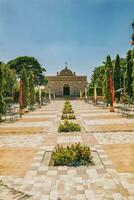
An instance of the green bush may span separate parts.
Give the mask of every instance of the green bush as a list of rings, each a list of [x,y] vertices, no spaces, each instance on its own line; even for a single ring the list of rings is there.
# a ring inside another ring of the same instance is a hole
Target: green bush
[[[63,114],[73,114],[75,112],[71,109],[69,110],[63,110]]]
[[[64,105],[64,110],[68,110],[72,109],[72,106],[70,105]]]
[[[68,146],[64,148],[62,145],[58,145],[52,153],[51,158],[50,165],[57,166],[79,166],[84,165],[88,166],[89,164],[93,164],[92,158],[91,155],[91,151],[89,147],[84,145],[79,144],[81,143],[77,143],[70,146],[70,147]]]
[[[68,115],[67,114],[63,114],[61,117],[62,120],[67,119],[68,119]]]
[[[62,120],[67,119],[76,119],[75,115],[73,114],[68,114],[70,115],[65,114],[64,113],[61,117]]]
[[[70,114],[69,117],[69,119],[76,119],[76,116],[74,114]]]
[[[94,96],[94,88],[93,87],[91,88],[92,87],[88,88],[87,95],[88,96]],[[102,96],[102,88],[97,87],[96,89],[97,95],[98,96]]]
[[[71,104],[68,99],[67,101],[66,99],[65,104],[65,105],[69,105],[67,104],[71,105]]]
[[[65,119],[63,124],[60,124],[58,130],[58,132],[68,132],[81,131],[81,128],[79,124],[77,123],[70,122],[66,119]]]

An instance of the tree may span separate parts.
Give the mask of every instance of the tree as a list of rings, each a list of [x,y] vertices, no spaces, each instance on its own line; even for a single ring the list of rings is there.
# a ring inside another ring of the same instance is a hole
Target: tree
[[[114,83],[115,97],[117,100],[118,102],[120,99],[120,92],[116,92],[116,90],[120,89],[120,82],[121,76],[120,63],[120,59],[119,54],[117,54],[115,62],[113,75]]]
[[[96,87],[98,87],[102,88],[102,83],[104,79],[104,66],[98,66],[100,67],[96,67],[93,71],[93,75],[92,73],[91,80],[89,86],[90,87],[94,87],[96,84]]]
[[[132,94],[134,100],[134,50],[133,48],[132,55],[133,66],[132,71]]]
[[[44,78],[45,76],[44,74],[46,70],[41,65],[38,61],[38,60],[33,57],[23,56],[22,57],[18,57],[15,59],[8,62],[7,64],[10,68],[15,70],[18,77],[21,77],[21,72],[24,65],[25,65],[26,71],[29,76],[31,70],[34,76],[34,83],[37,85],[44,85],[44,80],[45,82]]]
[[[29,96],[30,94],[29,101],[30,99],[30,104],[32,107],[35,103],[35,90],[34,77],[32,73],[32,71],[29,76]]]
[[[131,98],[132,96],[132,84],[133,80],[132,75],[133,62],[132,57],[132,53],[130,49],[127,53],[126,62],[126,67],[125,74],[124,85],[126,97],[127,96]]]
[[[27,107],[29,103],[29,90],[28,79],[26,71],[26,67],[25,69],[26,65],[24,65],[22,71],[21,75],[22,85],[22,89],[23,103],[23,108],[27,108]]]
[[[4,91],[6,94],[7,95],[11,96],[13,93],[16,87],[17,83],[17,79],[16,75],[15,70],[10,69],[8,66],[9,65],[3,64],[3,73],[4,81],[3,85]]]
[[[4,82],[3,75],[3,68],[1,63],[0,65],[0,122],[1,120],[1,115],[5,113],[6,109],[4,108],[6,107],[3,95],[3,80]]]
[[[103,91],[104,99],[107,101],[107,105],[108,107],[108,103],[112,102],[111,101],[110,90],[110,81],[109,83],[110,71],[112,70],[112,66],[111,57],[108,55],[106,59],[105,68],[105,74],[103,84]]]

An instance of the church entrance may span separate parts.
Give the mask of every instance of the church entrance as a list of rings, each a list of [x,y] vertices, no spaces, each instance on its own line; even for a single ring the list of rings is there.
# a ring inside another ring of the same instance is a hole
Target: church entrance
[[[68,84],[65,84],[63,88],[63,96],[70,96],[70,88]]]

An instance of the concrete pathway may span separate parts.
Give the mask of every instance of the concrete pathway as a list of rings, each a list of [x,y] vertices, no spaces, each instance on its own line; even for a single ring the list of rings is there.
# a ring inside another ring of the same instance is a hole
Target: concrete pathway
[[[4,184],[32,197],[33,200],[97,200],[134,200],[134,119],[129,119],[118,117],[117,113],[109,113],[107,109],[96,107],[92,105],[86,104],[83,101],[75,100],[71,102],[77,118],[76,121],[79,122],[82,127],[82,133],[57,133],[58,126],[61,120],[61,115],[64,103],[64,101],[55,101],[45,107],[24,115],[21,120],[12,124],[7,124],[0,126],[0,178]],[[80,142],[90,146],[92,150],[97,152],[102,162],[94,166],[73,168],[65,167],[48,167],[44,161],[44,156],[46,151],[51,151],[57,144],[61,144],[65,146],[76,142]],[[10,197],[10,193],[5,192],[5,198],[2,196],[3,200],[14,199]]]

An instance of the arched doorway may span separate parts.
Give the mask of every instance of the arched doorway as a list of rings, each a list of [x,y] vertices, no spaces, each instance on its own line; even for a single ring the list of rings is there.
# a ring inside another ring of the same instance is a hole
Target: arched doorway
[[[67,84],[66,83],[63,87],[63,96],[70,96],[70,86]]]

